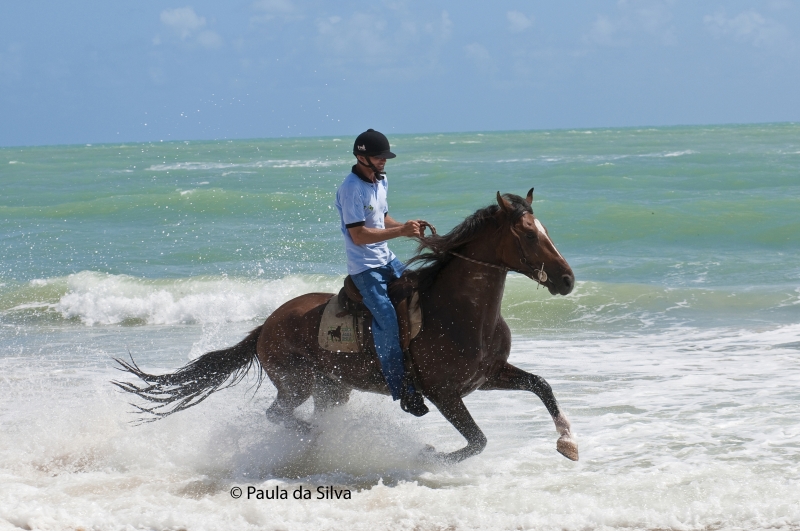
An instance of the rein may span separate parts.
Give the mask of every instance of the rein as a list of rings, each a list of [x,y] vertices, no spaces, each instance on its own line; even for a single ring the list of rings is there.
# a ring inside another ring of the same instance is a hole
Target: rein
[[[509,272],[510,268],[489,263],[473,259],[452,251],[448,251],[453,255],[457,257],[461,258],[467,261],[481,265],[498,269],[504,272]]]
[[[544,263],[540,269],[534,269],[525,257],[523,252],[521,254],[520,262],[530,268],[536,276],[537,283],[542,285],[546,282],[548,277],[544,269]],[[500,270],[507,273],[511,268],[477,260],[449,250],[450,254],[470,262]]]

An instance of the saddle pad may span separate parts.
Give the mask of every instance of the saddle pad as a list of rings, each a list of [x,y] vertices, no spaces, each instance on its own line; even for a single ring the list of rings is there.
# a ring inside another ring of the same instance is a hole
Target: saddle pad
[[[333,296],[327,304],[323,312],[318,334],[318,342],[321,347],[329,351],[336,352],[360,352],[361,350],[358,344],[358,339],[356,336],[356,318],[349,314],[339,317],[336,315],[343,313],[344,309],[340,305],[337,296]],[[359,323],[359,325],[363,328],[363,323]]]
[[[331,352],[361,352],[358,335],[355,330],[360,329],[363,336],[364,326],[363,318],[357,318],[350,314],[345,314],[344,308],[340,305],[338,296],[333,296],[327,304],[323,312],[318,333],[318,342],[321,347]],[[423,319],[421,308],[419,304],[419,294],[415,292],[411,298],[407,320],[410,334],[409,341],[417,336],[421,332]],[[342,313],[343,317],[338,317]]]

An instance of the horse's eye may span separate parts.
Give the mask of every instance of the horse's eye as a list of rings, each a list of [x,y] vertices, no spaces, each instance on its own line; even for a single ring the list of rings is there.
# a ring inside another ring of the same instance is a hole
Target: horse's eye
[[[527,232],[526,234],[526,238],[531,240],[535,240],[537,238],[537,234],[534,232]]]

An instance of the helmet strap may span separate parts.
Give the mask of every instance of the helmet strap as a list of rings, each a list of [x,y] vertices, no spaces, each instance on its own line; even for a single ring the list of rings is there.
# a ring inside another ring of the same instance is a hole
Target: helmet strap
[[[379,171],[377,167],[373,164],[370,157],[365,155],[362,155],[366,161],[366,166],[373,171],[374,176],[375,180],[380,180],[386,177],[386,173]]]

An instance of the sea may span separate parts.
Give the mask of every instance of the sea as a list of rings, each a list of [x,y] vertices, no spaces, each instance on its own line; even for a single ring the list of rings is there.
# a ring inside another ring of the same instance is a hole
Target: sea
[[[477,209],[494,203],[496,192],[524,195],[534,186],[533,210],[575,272],[577,285],[569,296],[553,296],[525,277],[509,273],[502,312],[512,331],[511,363],[547,379],[572,423],[581,457],[572,463],[556,452],[557,433],[540,399],[527,392],[475,392],[464,401],[489,441],[484,453],[452,466],[431,464],[418,456],[427,444],[452,452],[465,442],[435,409],[422,419],[405,414],[387,397],[354,392],[349,404],[320,415],[307,403],[297,413],[315,426],[307,436],[268,423],[264,413],[276,394],[271,382],[251,377],[189,409],[153,423],[137,424],[136,400],[110,383],[132,378],[117,369],[113,358],[134,359],[142,369],[156,374],[174,370],[205,352],[235,344],[286,300],[311,291],[337,292],[345,274],[345,255],[333,195],[354,162],[351,137],[164,142],[0,148],[0,530],[371,530],[444,531],[491,530],[800,530],[800,123],[389,135],[396,158],[387,163],[390,214],[397,220],[426,219],[444,234]],[[389,245],[403,261],[414,255],[414,241],[397,239]],[[286,500],[268,494],[287,491]]]

